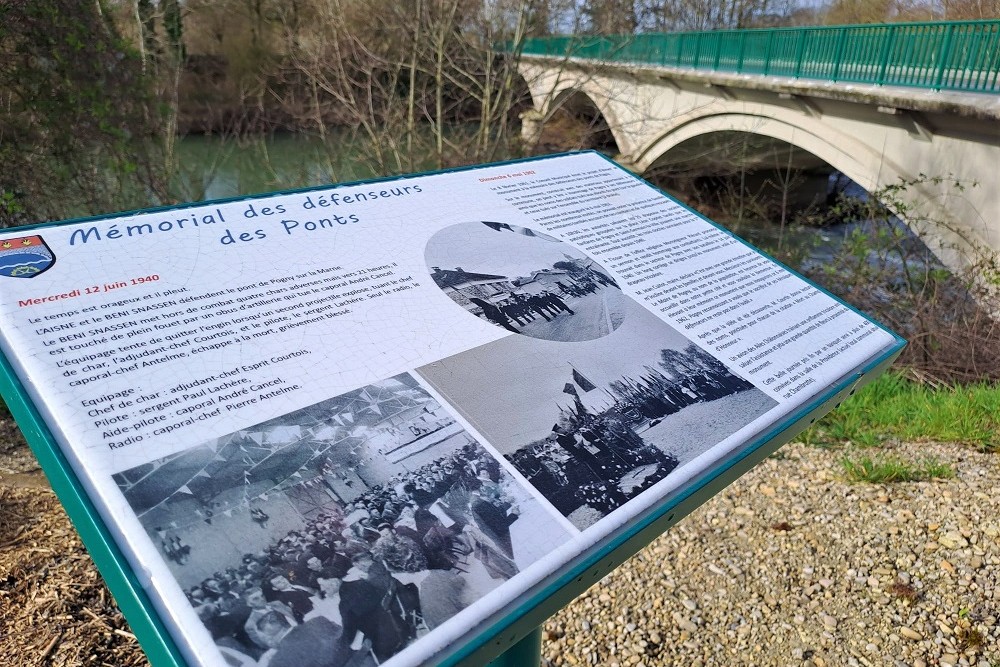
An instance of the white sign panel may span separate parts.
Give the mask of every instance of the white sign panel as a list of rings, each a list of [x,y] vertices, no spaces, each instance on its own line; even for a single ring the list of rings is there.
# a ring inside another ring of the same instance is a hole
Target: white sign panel
[[[0,326],[3,350],[191,665],[298,665],[303,653],[329,655],[330,665],[418,665],[437,656],[571,561],[627,529],[630,521],[818,398],[835,382],[899,347],[897,338],[597,154],[576,155],[115,217],[0,234]]]

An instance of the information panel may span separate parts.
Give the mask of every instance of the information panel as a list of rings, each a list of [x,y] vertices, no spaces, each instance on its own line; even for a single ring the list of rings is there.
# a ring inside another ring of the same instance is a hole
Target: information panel
[[[133,575],[185,659],[192,665],[302,665],[303,655],[324,655],[324,666],[413,665],[444,659],[573,564],[633,530],[636,522],[738,453],[760,444],[831,394],[831,387],[898,352],[901,340],[596,153],[582,153],[384,181],[324,188],[8,231],[0,235],[0,344],[16,378],[10,401],[27,394],[45,422],[35,450],[56,446],[126,561],[111,564]],[[89,507],[66,501],[71,515],[86,516]]]

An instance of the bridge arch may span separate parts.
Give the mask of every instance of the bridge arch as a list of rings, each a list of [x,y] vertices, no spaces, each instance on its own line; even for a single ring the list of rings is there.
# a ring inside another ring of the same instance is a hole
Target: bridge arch
[[[579,130],[582,135],[579,147],[592,147],[600,149],[611,149],[616,155],[619,151],[619,139],[615,134],[614,128],[619,127],[614,119],[608,117],[591,96],[577,89],[568,89],[561,92],[552,102],[550,111],[545,122],[552,122],[552,117],[562,111],[579,123]]]
[[[965,266],[983,247],[982,241],[968,230],[949,224],[951,197],[942,194],[933,183],[920,184],[921,173],[914,173],[884,155],[880,146],[871,145],[861,138],[837,131],[817,119],[792,112],[783,115],[780,110],[771,108],[764,112],[721,110],[683,115],[677,118],[667,128],[633,156],[629,166],[640,174],[658,163],[670,150],[691,139],[718,132],[742,132],[759,135],[782,141],[812,154],[870,192],[890,184],[918,181],[911,191],[902,194],[906,206],[914,205],[913,211],[893,211],[918,234],[945,265],[957,270]]]
[[[550,121],[562,110],[590,121],[598,131],[605,132],[613,143],[617,153],[629,153],[633,148],[629,134],[623,131],[624,124],[614,104],[608,98],[607,91],[576,79],[569,79],[560,82],[556,82],[552,88],[536,85],[529,85],[535,109],[541,112],[540,121],[544,124]]]
[[[632,168],[641,173],[655,164],[672,149],[684,142],[699,136],[720,132],[741,132],[764,136],[779,140],[811,153],[870,191],[878,188],[879,181],[894,181],[906,175],[890,161],[885,161],[874,148],[855,138],[846,136],[832,136],[829,131],[821,134],[799,124],[778,118],[750,113],[721,112],[702,115],[682,120],[658,137],[633,157]]]

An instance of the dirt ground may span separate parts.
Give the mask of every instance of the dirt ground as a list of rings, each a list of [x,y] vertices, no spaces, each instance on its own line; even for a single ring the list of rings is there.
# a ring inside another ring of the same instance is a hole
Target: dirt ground
[[[0,424],[0,664],[32,666],[91,666],[130,667],[149,664],[117,607],[30,451],[11,421],[2,420]]]

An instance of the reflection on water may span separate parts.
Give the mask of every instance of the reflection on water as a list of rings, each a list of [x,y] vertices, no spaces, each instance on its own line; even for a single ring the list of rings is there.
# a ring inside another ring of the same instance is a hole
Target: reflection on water
[[[403,139],[387,136],[377,145],[371,138],[356,130],[344,127],[328,128],[325,138],[299,133],[279,133],[242,140],[209,136],[188,136],[179,140],[176,148],[178,168],[173,182],[179,199],[186,201],[200,201],[368,179],[400,173],[436,169],[438,162],[434,154],[432,128],[422,125],[413,138],[414,159],[405,156]],[[444,130],[446,144],[458,146],[467,144],[475,127],[458,124]],[[464,158],[459,154],[444,158],[445,163],[462,164]]]
[[[370,178],[375,175],[368,165],[361,141],[348,130],[334,130],[333,138],[324,142],[318,138],[296,134],[279,134],[243,141],[207,136],[188,136],[179,141],[177,146],[178,172],[175,178],[175,185],[181,198],[188,201],[201,201]]]

